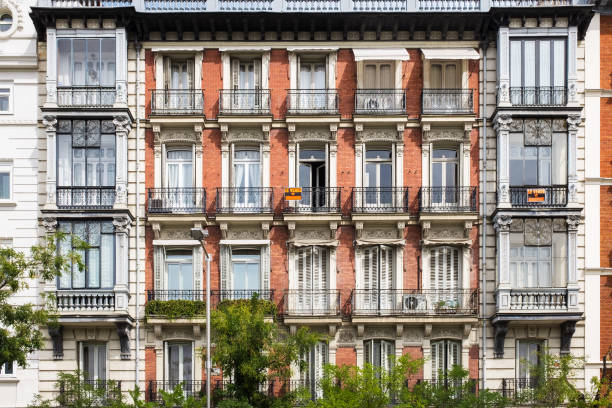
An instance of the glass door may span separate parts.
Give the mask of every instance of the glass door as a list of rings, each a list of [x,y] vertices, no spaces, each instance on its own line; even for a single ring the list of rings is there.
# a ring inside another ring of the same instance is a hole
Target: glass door
[[[166,368],[167,366],[165,387],[167,391],[171,391],[179,384],[183,384],[183,390],[188,394],[192,392],[193,388],[193,346],[191,342],[166,342],[167,359]]]
[[[299,154],[298,186],[302,188],[302,199],[299,203],[300,206],[309,207],[314,211],[326,207],[326,171],[325,150],[321,149],[300,149]]]
[[[193,187],[193,167],[192,158],[193,154],[191,149],[173,149],[167,151],[166,163],[167,173],[166,181],[168,190],[166,199],[167,203],[166,207],[170,209],[179,210],[194,208],[195,204],[195,199]]]
[[[299,87],[301,91],[299,99],[299,109],[309,111],[317,111],[326,109],[326,68],[324,62],[301,62],[300,67]]]
[[[234,249],[232,252],[232,263],[233,275],[232,280],[234,293],[232,297],[235,299],[248,299],[252,297],[253,293],[258,293],[261,287],[261,280],[260,265],[261,255],[259,249]]]
[[[392,187],[393,183],[392,172],[392,155],[391,150],[381,149],[367,149],[366,154],[365,175],[364,179],[365,189],[365,206],[382,208],[392,206],[393,200],[393,191]]]
[[[194,296],[194,279],[193,257],[191,251],[175,251],[167,253],[166,258],[167,283],[168,293],[168,300],[184,299],[187,300],[202,300],[198,297]]]
[[[458,201],[458,159],[457,150],[453,149],[446,149],[440,148],[433,150],[432,160],[431,183],[431,190],[430,199],[432,205],[443,206],[456,205]]]

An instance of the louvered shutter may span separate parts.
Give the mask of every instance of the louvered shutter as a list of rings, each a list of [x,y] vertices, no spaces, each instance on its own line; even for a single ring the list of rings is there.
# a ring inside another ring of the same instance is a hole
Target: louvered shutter
[[[154,274],[155,272],[154,281],[154,290],[164,290],[165,259],[165,247],[161,246],[154,246]]]
[[[376,310],[377,306],[377,294],[376,292],[378,288],[378,247],[368,247],[363,250],[363,291],[362,289],[363,307],[366,310]]]
[[[374,341],[370,340],[364,342],[364,363],[372,364],[372,350],[373,342]]]
[[[235,90],[239,89],[239,81],[240,61],[235,58],[231,60],[231,84],[230,88]]]
[[[314,259],[312,291],[314,302],[315,303],[314,308],[318,310],[328,310],[329,302],[330,300],[326,291],[329,287],[328,264],[328,249],[321,247],[313,247],[313,261]]]
[[[322,398],[322,391],[320,386],[320,382],[324,375],[324,368],[328,361],[328,345],[323,342],[318,342],[315,346],[315,365],[313,383],[311,387],[313,387],[316,398]]]
[[[170,57],[165,57],[163,58],[164,68],[164,89],[170,89],[171,79],[172,75],[171,66],[171,61]]]
[[[381,309],[390,310],[392,306],[392,300],[393,296],[392,292],[393,286],[393,251],[392,247],[380,246],[380,277]]]
[[[261,246],[261,257],[260,262],[262,282],[261,283],[261,287],[263,291],[270,291],[270,264],[269,260],[270,254],[270,250],[268,245]]]
[[[231,247],[227,245],[220,245],[220,273],[221,289],[223,293],[222,297],[224,298],[229,295],[227,291],[232,290],[232,281],[231,258]]]
[[[262,62],[260,58],[258,58],[253,61],[254,69],[254,89],[258,90],[262,88]]]
[[[432,378],[439,378],[440,372],[444,372],[444,350],[445,342],[443,341],[431,342],[432,364]]]
[[[298,306],[299,310],[306,311],[310,310],[311,306],[310,299],[311,299],[310,292],[312,285],[312,267],[311,260],[312,248],[309,247],[298,249],[296,258],[297,274]]]
[[[194,73],[195,63],[194,59],[191,59],[187,60],[187,67],[188,79],[189,83],[188,83],[186,88],[192,90],[195,88]]]
[[[394,347],[394,343],[392,341],[388,341],[382,340],[381,343],[381,365],[382,369],[389,373],[391,369],[393,357],[395,353]]]
[[[199,294],[203,289],[202,281],[203,259],[203,251],[200,245],[193,248],[193,268],[194,286],[194,290],[196,291],[194,299],[198,300],[202,300]]]
[[[460,346],[459,342],[453,341],[448,341],[448,352],[447,361],[448,363],[447,370],[451,370],[455,366],[461,364],[460,353]]]

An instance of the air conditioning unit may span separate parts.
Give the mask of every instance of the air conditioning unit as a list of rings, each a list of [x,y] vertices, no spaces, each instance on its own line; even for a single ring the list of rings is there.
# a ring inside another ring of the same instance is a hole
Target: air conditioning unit
[[[403,296],[403,311],[417,311],[421,310],[422,311],[426,310],[426,299],[424,295],[416,294],[408,294]]]

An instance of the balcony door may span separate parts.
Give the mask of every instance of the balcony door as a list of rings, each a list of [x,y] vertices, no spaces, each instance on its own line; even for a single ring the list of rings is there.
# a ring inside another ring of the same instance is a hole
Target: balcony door
[[[327,87],[326,84],[326,65],[325,61],[316,61],[300,60],[299,90],[300,88],[299,104],[298,108],[302,110],[320,110],[326,108],[326,100],[327,96],[325,91]]]
[[[233,204],[237,207],[241,208],[248,207],[263,207],[263,201],[262,192],[260,191],[261,183],[261,173],[260,150],[242,148],[234,150],[233,171],[235,193],[234,191]]]
[[[365,247],[362,251],[362,275],[361,279],[362,287],[360,291],[359,308],[368,311],[376,312],[381,311],[389,311],[393,309],[393,274],[394,266],[393,255],[394,253],[393,248],[381,245],[377,246]]]
[[[166,357],[165,386],[166,390],[172,391],[176,385],[183,384],[183,390],[187,392],[191,391],[193,384],[193,367],[194,359],[192,342],[166,342]]]
[[[194,60],[173,58],[165,57],[166,71],[166,79],[165,88],[170,91],[166,96],[167,109],[183,110],[194,107],[191,98],[190,92],[194,87]]]
[[[385,372],[389,372],[391,370],[393,363],[393,359],[395,355],[395,345],[393,341],[385,340],[368,340],[364,342],[364,362]]]
[[[459,290],[460,286],[461,268],[461,252],[458,248],[447,246],[438,247],[432,248],[430,252],[430,289],[432,292],[431,300],[435,303],[430,307],[436,310],[442,312],[446,311],[451,312],[461,307]]]
[[[329,251],[325,248],[314,246],[301,248],[296,251],[297,291],[297,301],[295,307],[298,312],[310,313],[313,312],[325,312],[329,310],[330,303],[329,284]]]
[[[430,72],[430,88],[435,89],[460,89],[460,72],[457,62],[432,62]]]
[[[451,205],[455,205],[457,202],[458,168],[459,166],[457,150],[450,148],[435,148],[432,155],[431,174],[431,191],[429,199],[432,205],[440,206]]]
[[[299,205],[312,208],[315,211],[327,206],[326,187],[327,174],[326,169],[327,156],[325,149],[318,149],[300,148],[299,153],[298,186],[302,188],[302,198]]]
[[[261,87],[262,88],[261,78],[262,74],[261,69],[261,59],[246,60],[232,59],[232,88],[233,92],[232,105],[233,109],[244,110],[260,109],[262,105]]]
[[[106,362],[107,358],[107,347],[106,343],[87,342],[79,343],[80,361],[80,370],[82,371],[85,380],[92,383],[106,380],[107,372]]]
[[[261,266],[261,249],[232,249],[231,257],[232,271],[232,291],[231,298],[238,299],[246,299],[251,298],[253,293],[259,293],[262,285]]]
[[[191,300],[199,300],[199,297],[194,296],[194,278],[193,255],[192,251],[168,251],[166,255],[167,286],[168,290],[168,300],[182,299]]]
[[[320,385],[320,382],[324,375],[324,366],[329,363],[329,352],[327,343],[322,342],[318,342],[308,351],[302,357],[305,362],[306,367],[300,374],[302,385],[310,391],[311,397],[316,398],[322,398],[322,389]]]
[[[195,204],[193,185],[194,176],[193,155],[192,149],[184,148],[177,148],[175,149],[168,149],[166,155],[166,181],[168,189],[166,200],[167,200],[167,207],[171,209],[180,209],[193,208]]]
[[[393,91],[394,87],[394,64],[391,62],[367,62],[364,66],[364,89],[369,90],[368,95],[363,102],[363,108],[369,111],[378,111],[397,108],[399,106],[394,99],[396,96]]]
[[[366,153],[364,182],[365,192],[365,206],[370,207],[387,207],[392,206],[393,200],[393,161],[391,149],[371,148],[367,148]]]
[[[518,389],[533,388],[537,387],[538,375],[538,371],[540,371],[542,362],[540,357],[543,350],[543,342],[540,340],[517,340],[517,362],[516,360],[517,371],[516,386]]]
[[[431,341],[432,379],[444,379],[450,370],[455,366],[461,366],[461,344],[459,341],[451,340],[439,340],[437,341]]]

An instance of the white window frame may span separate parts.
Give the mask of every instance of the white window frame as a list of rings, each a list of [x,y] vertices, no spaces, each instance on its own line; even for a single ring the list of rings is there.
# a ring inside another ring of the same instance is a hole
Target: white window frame
[[[85,362],[84,359],[84,346],[87,345],[95,348],[96,358],[94,358],[94,363],[95,367],[94,370],[95,374],[93,380],[96,381],[106,381],[109,377],[109,348],[107,342],[95,341],[82,341],[78,343],[79,358],[78,359],[79,370],[84,371]],[[98,366],[97,368],[98,360],[97,356],[98,350],[101,346],[105,351],[105,378],[97,378]]]
[[[232,247],[230,255],[230,268],[231,280],[232,284],[231,286],[231,290],[236,290],[235,285],[236,279],[234,267],[237,264],[253,264],[257,263],[259,267],[258,273],[259,277],[259,284],[256,290],[258,291],[262,290],[263,286],[262,254],[260,248],[235,246],[237,247]],[[258,255],[253,254],[251,258],[243,259],[234,259],[234,251],[240,251],[243,250],[258,251]]]
[[[192,377],[191,381],[196,380],[195,359],[196,359],[195,352],[195,342],[191,340],[170,340],[164,342],[164,371],[163,375],[165,383],[171,381],[169,378],[170,371],[169,352],[169,344],[175,344],[179,345],[191,344],[191,366]],[[179,359],[179,375],[180,379],[176,381],[185,381],[183,377],[184,359],[184,356],[182,356],[183,349],[181,346],[180,350],[180,354],[183,358],[183,359]],[[172,391],[175,385],[171,385],[168,391]]]
[[[179,164],[180,171],[179,180],[183,177],[183,164],[187,163],[191,163],[192,169],[192,186],[186,186],[183,188],[193,188],[195,184],[196,177],[195,170],[196,172],[195,159],[195,145],[171,145],[165,147],[163,161],[164,169],[163,173],[164,177],[163,183],[164,187],[169,188],[177,188],[177,186],[169,186],[169,171],[168,166],[171,164]],[[188,151],[191,153],[191,157],[189,161],[185,160],[177,159],[169,159],[168,154],[173,151]]]
[[[17,364],[16,366],[15,361],[11,361],[0,365],[0,377],[16,377],[16,370]],[[11,368],[11,372],[9,373],[6,372],[9,364]]]
[[[431,89],[461,89],[462,81],[463,65],[460,60],[430,60],[429,63],[430,76],[429,77],[429,84],[428,84]],[[434,88],[432,85],[432,73],[433,75],[432,67],[435,65],[441,65],[441,83],[439,88]],[[453,65],[456,69],[454,82],[456,83],[456,87],[450,87],[446,84],[450,81],[446,74],[446,67]]]
[[[0,90],[0,96],[8,96],[8,110],[0,110],[0,115],[9,115],[13,114],[14,106],[14,84],[7,82],[0,82]],[[1,91],[1,90],[6,89],[9,91]]]
[[[442,372],[448,373],[455,365],[458,366],[463,367],[462,357],[462,341],[455,339],[437,339],[431,341],[431,355],[432,375],[432,379],[438,379],[438,369],[435,363],[436,363],[435,358],[440,358],[437,356],[434,358],[435,349],[442,348],[443,358],[444,358]],[[457,360],[453,366],[449,366],[449,358],[450,354],[449,352],[450,346],[457,347]]]
[[[361,89],[368,89],[379,90],[377,89],[392,90],[396,88],[395,80],[395,75],[396,64],[400,64],[402,61],[387,60],[382,61],[362,61],[363,69],[363,77],[359,87]],[[366,67],[371,65],[375,66],[376,71],[375,78],[375,86],[372,88],[365,87],[366,79]],[[387,88],[383,88],[381,84],[381,66],[383,66],[388,64],[389,68],[391,87]]]
[[[520,377],[521,362],[520,359],[520,344],[523,343],[538,344],[540,347],[540,354],[546,349],[547,345],[547,341],[545,340],[534,338],[536,339],[526,339],[517,339],[515,345],[516,349],[515,354],[515,378],[517,379],[522,378],[526,378],[527,380],[531,379],[531,375],[529,372],[526,377]],[[519,385],[523,386],[520,388],[524,388],[527,384],[525,384],[517,384],[517,391],[519,386]],[[541,360],[538,364],[542,364]]]
[[[3,204],[14,204],[13,199],[13,189],[14,185],[13,174],[13,163],[10,161],[2,161],[0,158],[0,173],[8,173],[9,183],[9,194],[8,198],[0,198],[0,206]]]
[[[363,358],[364,364],[368,363],[374,367],[381,367],[385,372],[389,372],[392,368],[393,363],[396,351],[395,348],[397,343],[393,340],[383,339],[369,339],[363,341],[363,346],[364,354]],[[381,365],[379,366],[375,365],[374,360],[374,347],[375,343],[379,343]],[[387,361],[383,361],[385,356],[385,348]]]
[[[166,250],[165,259],[164,270],[164,276],[165,282],[164,287],[169,288],[169,270],[168,265],[173,263],[178,264],[191,264],[191,272],[192,286],[194,291],[201,290],[201,288],[195,288],[195,280],[196,282],[194,271],[195,265],[194,260],[194,254],[192,248],[187,248],[184,252],[191,251],[191,255],[183,254],[180,259],[169,261],[168,256],[168,250]],[[169,251],[171,256],[173,251],[181,251],[181,248],[174,248]],[[178,289],[176,290],[183,291],[190,289]],[[184,299],[186,298],[178,296],[177,299]]]
[[[312,397],[316,398],[320,398],[323,396],[320,382],[324,375],[324,366],[330,362],[329,346],[327,342],[319,341],[308,350],[303,356],[305,364],[304,370],[300,371],[300,378],[303,382],[302,385],[310,391]]]

